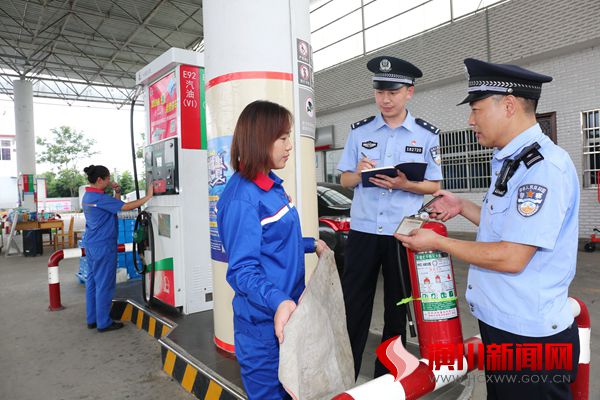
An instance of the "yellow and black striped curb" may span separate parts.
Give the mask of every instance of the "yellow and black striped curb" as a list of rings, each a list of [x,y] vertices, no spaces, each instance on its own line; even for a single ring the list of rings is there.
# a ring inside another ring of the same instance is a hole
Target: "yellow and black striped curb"
[[[226,390],[218,383],[205,374],[203,371],[198,369],[182,357],[178,355],[173,351],[163,346],[161,348],[161,357],[164,371],[170,376],[180,383],[185,390],[193,394],[196,398],[204,400],[237,400],[241,397],[234,396]]]
[[[177,327],[176,323],[159,317],[140,305],[130,300],[112,300],[111,317],[116,320],[129,321],[135,324],[137,328],[147,331],[149,335],[159,340],[161,347],[161,358],[164,371],[181,385],[187,391],[191,393],[197,398],[203,400],[232,400],[247,399],[243,394],[234,395],[215,380],[211,378],[211,373],[195,366],[188,359],[186,351],[175,346],[172,348],[167,344],[172,342],[164,336]]]
[[[136,325],[137,328],[147,331],[149,335],[157,339],[159,339],[171,331],[176,325],[175,323],[162,319],[150,313],[138,305],[129,301],[114,300],[112,304],[111,313],[111,317],[114,319],[124,321],[129,321]]]

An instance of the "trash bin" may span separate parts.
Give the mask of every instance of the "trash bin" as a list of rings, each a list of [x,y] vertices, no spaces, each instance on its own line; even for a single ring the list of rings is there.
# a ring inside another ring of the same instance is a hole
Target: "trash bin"
[[[23,252],[24,256],[33,256],[42,255],[43,253],[42,230],[40,229],[23,230]]]

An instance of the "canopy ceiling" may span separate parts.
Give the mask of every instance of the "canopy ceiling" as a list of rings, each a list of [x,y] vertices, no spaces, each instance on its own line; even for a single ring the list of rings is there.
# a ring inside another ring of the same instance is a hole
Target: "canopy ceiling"
[[[2,0],[0,6],[0,93],[12,95],[12,80],[23,78],[33,81],[34,96],[56,98],[72,101],[77,100],[110,102],[120,105],[130,102],[135,89],[135,73],[169,48],[174,47],[197,50],[201,50],[203,37],[202,10],[202,0]]]

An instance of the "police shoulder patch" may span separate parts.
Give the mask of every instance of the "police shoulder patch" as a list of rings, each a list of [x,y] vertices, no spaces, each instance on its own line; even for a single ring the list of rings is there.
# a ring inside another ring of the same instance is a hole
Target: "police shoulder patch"
[[[420,118],[416,118],[415,121],[418,125],[428,130],[434,134],[439,134],[440,130],[440,129],[426,121]]]
[[[525,217],[530,217],[537,213],[542,207],[546,197],[548,190],[546,187],[535,184],[526,184],[520,186],[518,189],[517,204],[516,204],[519,214]]]
[[[371,116],[364,119],[351,124],[351,129],[355,129],[361,126],[370,122],[375,119],[375,116]]]

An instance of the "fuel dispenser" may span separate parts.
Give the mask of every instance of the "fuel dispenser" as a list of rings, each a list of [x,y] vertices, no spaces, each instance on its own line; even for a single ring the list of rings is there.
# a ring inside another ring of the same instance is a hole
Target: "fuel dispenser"
[[[153,185],[154,195],[136,221],[136,241],[144,265],[142,285],[145,299],[149,304],[160,302],[180,309],[186,314],[212,309],[213,303],[212,278],[209,237],[207,157],[203,101],[204,81],[203,55],[193,51],[171,48],[136,74],[137,84],[143,87],[146,116],[146,141],[144,151],[144,160],[146,172],[146,185]]]

